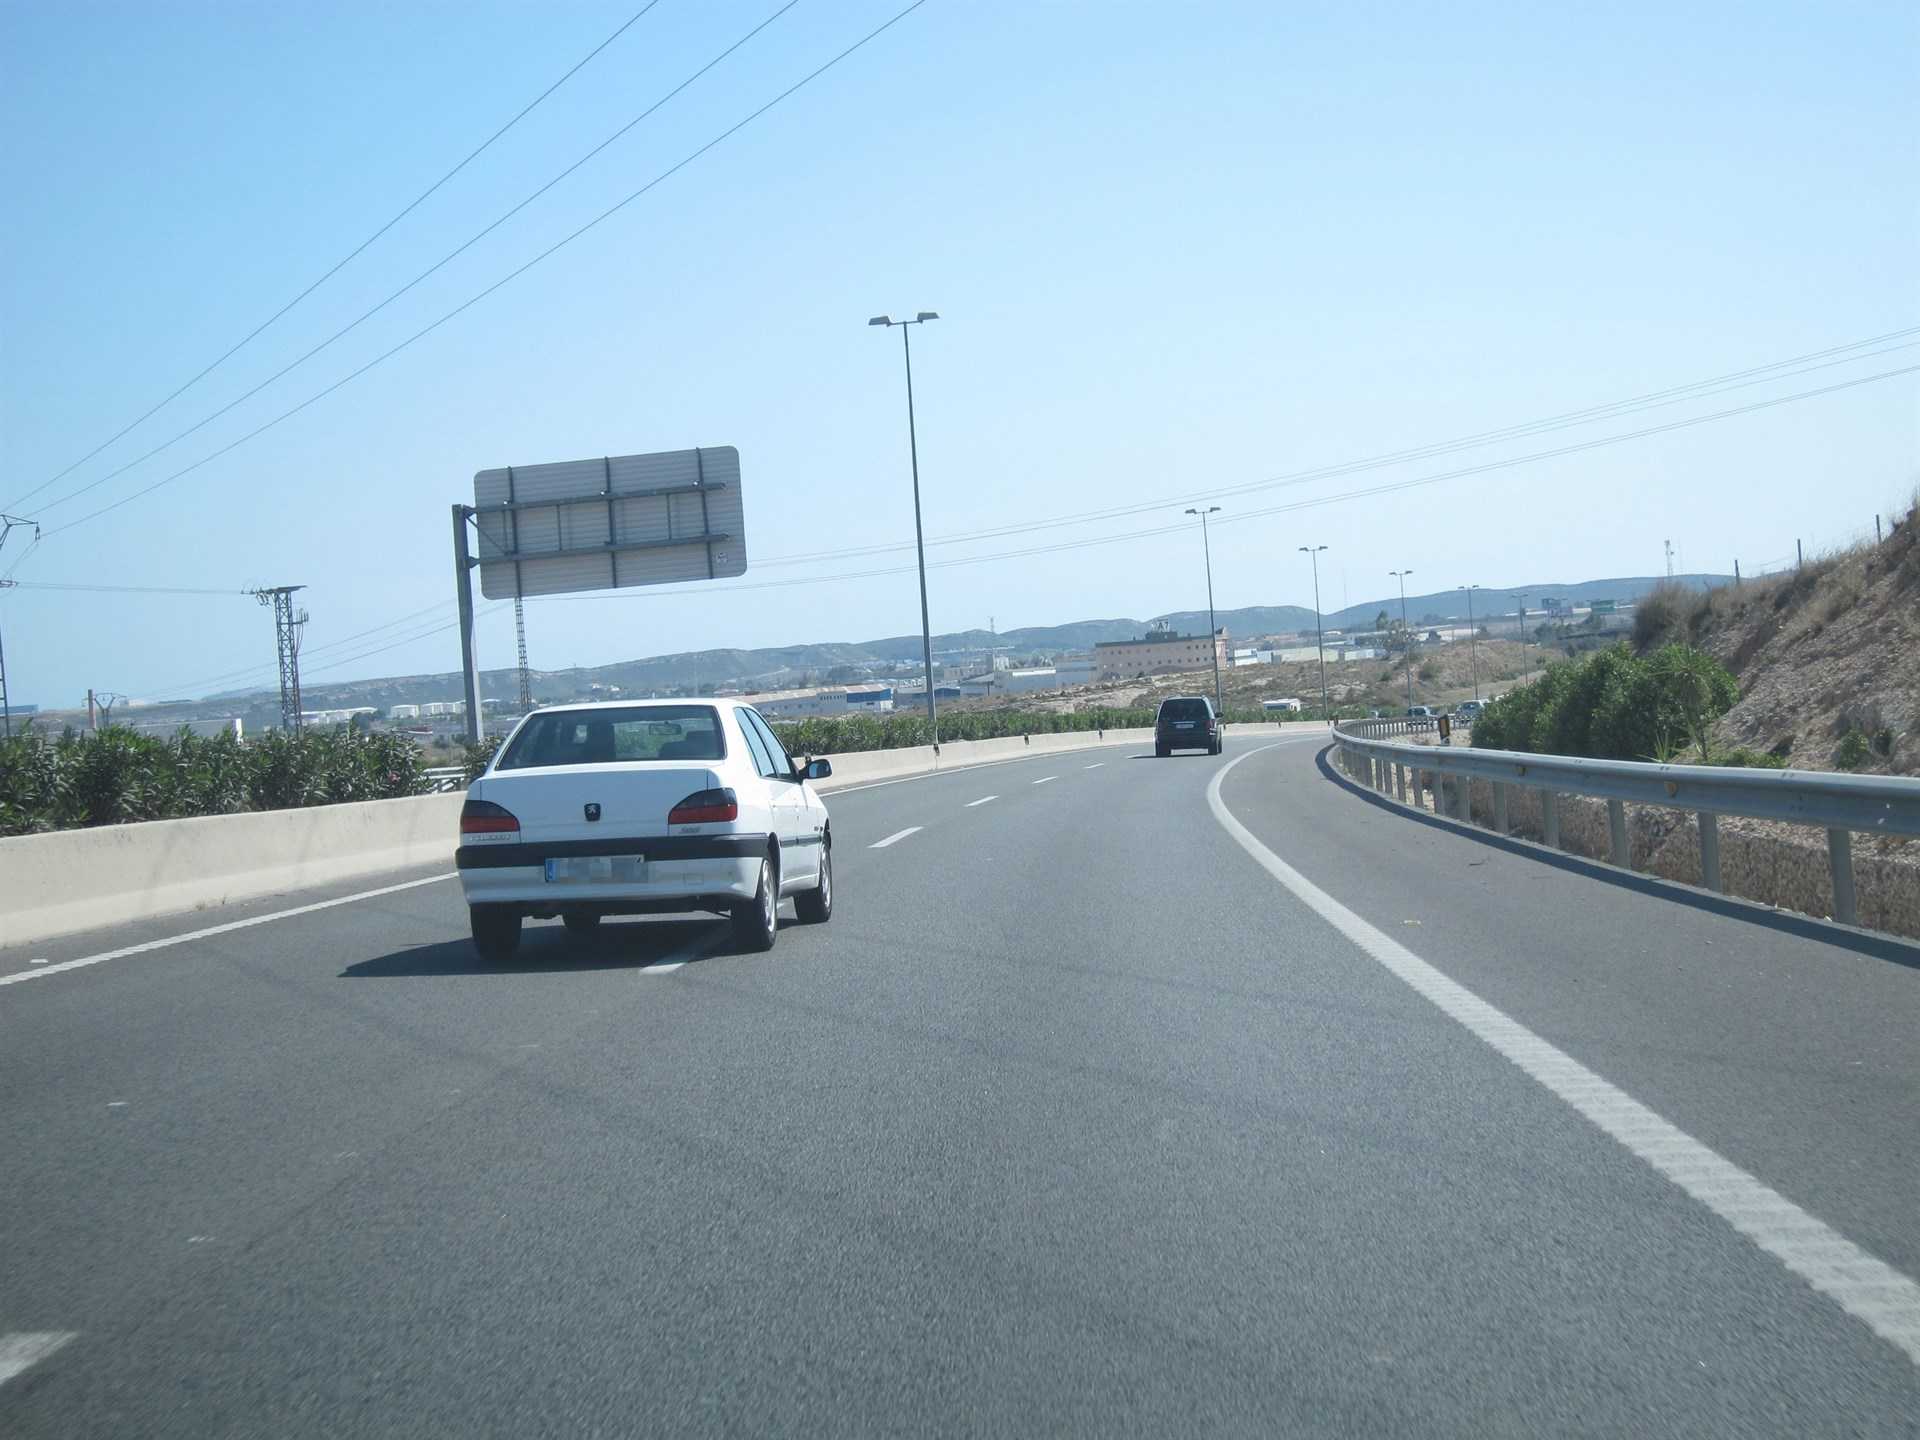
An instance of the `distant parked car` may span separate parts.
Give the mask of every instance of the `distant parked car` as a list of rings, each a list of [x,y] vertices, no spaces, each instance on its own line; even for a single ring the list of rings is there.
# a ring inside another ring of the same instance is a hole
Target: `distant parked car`
[[[834,904],[828,812],[809,782],[832,774],[827,760],[795,763],[756,710],[719,699],[694,702],[615,702],[538,709],[523,719],[467,793],[456,856],[476,948],[488,960],[504,959],[516,950],[524,918],[561,918],[572,934],[591,934],[605,915],[706,910],[730,916],[737,941],[746,950],[767,950],[776,940],[779,899],[790,895],[802,922],[826,922]]]
[[[1155,729],[1156,756],[1164,758],[1177,749],[1197,749],[1218,755],[1223,747],[1221,728],[1210,700],[1199,696],[1176,696],[1163,700],[1157,713]]]
[[[1470,724],[1476,719],[1484,707],[1479,701],[1466,701],[1458,705],[1454,711],[1454,715],[1457,720]]]
[[[1406,717],[1411,718],[1434,718],[1435,712],[1431,707],[1424,705],[1413,705],[1406,710]]]

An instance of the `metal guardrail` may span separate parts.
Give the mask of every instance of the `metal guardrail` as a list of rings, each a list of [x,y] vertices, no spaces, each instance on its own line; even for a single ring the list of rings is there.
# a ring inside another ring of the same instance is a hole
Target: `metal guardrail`
[[[1608,808],[1611,862],[1630,869],[1625,803],[1691,810],[1697,813],[1703,879],[1708,888],[1722,893],[1718,816],[1732,815],[1820,827],[1827,831],[1836,921],[1858,923],[1850,839],[1854,832],[1920,837],[1920,780],[1800,771],[1630,762],[1389,741],[1377,727],[1428,723],[1415,720],[1368,720],[1336,724],[1335,738],[1350,773],[1405,803],[1412,787],[1416,806],[1431,792],[1438,812],[1470,822],[1470,780],[1480,779],[1492,784],[1495,830],[1507,834],[1510,792],[1516,788],[1541,791],[1543,841],[1550,847],[1559,847],[1558,795],[1569,794],[1605,799]]]
[[[447,793],[464,791],[467,786],[467,774],[464,766],[452,766],[448,767],[429,767],[425,773],[430,785],[430,793]]]
[[[1437,717],[1408,717],[1403,716],[1364,719],[1341,722],[1335,727],[1365,738],[1379,738],[1414,733],[1431,733],[1439,727]]]

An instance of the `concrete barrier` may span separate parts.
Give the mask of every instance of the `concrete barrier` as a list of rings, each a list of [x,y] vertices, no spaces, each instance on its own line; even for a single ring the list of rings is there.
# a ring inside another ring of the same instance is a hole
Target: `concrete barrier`
[[[441,794],[411,798],[100,827],[0,840],[0,946],[10,947],[131,920],[200,909],[417,866],[451,862],[463,795]]]
[[[128,921],[197,910],[419,866],[451,863],[463,794],[453,794],[102,827],[0,839],[0,949]],[[937,756],[931,747],[830,756],[836,773],[818,787],[823,794],[881,780],[900,779],[1049,754],[1152,744],[1151,729],[1041,734],[945,744]],[[1271,727],[1236,727],[1241,734],[1266,734]]]

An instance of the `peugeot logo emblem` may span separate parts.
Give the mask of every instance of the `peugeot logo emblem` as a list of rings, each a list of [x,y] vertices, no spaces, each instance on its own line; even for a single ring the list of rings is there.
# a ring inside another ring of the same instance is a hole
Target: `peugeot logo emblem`
[[[584,808],[585,820],[589,822],[598,822],[601,818],[601,805],[597,803],[585,803]]]

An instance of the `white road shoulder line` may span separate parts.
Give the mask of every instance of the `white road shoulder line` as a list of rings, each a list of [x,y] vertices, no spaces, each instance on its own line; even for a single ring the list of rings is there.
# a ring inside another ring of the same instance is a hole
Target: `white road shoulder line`
[[[1207,789],[1208,807],[1228,834],[1273,877],[1365,953],[1656,1170],[1915,1362],[1920,1365],[1920,1284],[1880,1260],[1450,978],[1333,898],[1280,859],[1228,810],[1220,796],[1222,781],[1240,762],[1273,746],[1241,754],[1215,773]]]
[[[1033,780],[1030,783],[1034,785],[1039,785],[1048,783],[1058,778],[1058,775],[1050,775]]]
[[[973,808],[996,800],[999,797],[990,794],[970,802],[967,802],[964,808]]]
[[[869,848],[877,849],[886,848],[920,831],[925,827],[911,826],[899,831],[872,844]]]
[[[135,955],[201,940],[223,934],[453,879],[457,872],[449,872],[226,923],[54,964],[48,964],[41,968],[0,976],[0,986],[27,981]]]
[[[31,1332],[0,1335],[0,1385],[4,1383],[61,1348],[76,1337],[76,1332]]]

